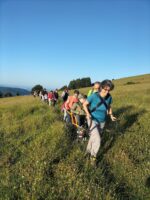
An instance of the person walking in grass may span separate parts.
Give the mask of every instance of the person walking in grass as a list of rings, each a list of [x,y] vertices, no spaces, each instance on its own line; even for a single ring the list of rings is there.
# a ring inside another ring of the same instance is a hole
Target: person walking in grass
[[[54,101],[55,103],[55,99],[54,92],[51,90],[48,94],[48,98],[49,106],[54,106],[55,105]]]
[[[99,92],[93,94],[87,98],[83,105],[84,109],[85,110],[89,128],[89,133],[90,137],[88,143],[86,151],[86,154],[91,156],[91,160],[94,164],[96,161],[96,157],[100,147],[101,140],[101,136],[106,120],[108,114],[113,122],[114,121],[117,119],[113,116],[112,107],[111,109],[112,98],[111,94],[109,92],[114,89],[114,87],[113,83],[109,80],[105,80],[101,82],[101,87]]]
[[[61,97],[63,101],[63,103],[61,107],[61,110],[64,114],[63,120],[66,121],[67,117],[67,113],[65,107],[65,103],[67,100],[69,95],[69,91],[68,88],[65,88],[61,95]]]
[[[85,120],[86,122],[85,112],[83,108],[83,104],[86,100],[87,96],[82,94],[79,94],[78,97],[79,101],[74,103],[73,104],[71,108],[71,113],[73,113],[75,117],[77,126],[77,139],[83,140],[81,139],[87,139],[83,136],[85,136]]]
[[[68,96],[67,100],[64,105],[65,112],[66,118],[66,122],[71,122],[71,119],[69,113],[71,110],[72,105],[80,100],[78,100],[79,91],[78,90],[74,90],[74,94],[72,96]]]
[[[69,94],[68,88],[65,88],[61,95],[61,97],[63,100],[63,102],[66,102],[68,98]]]
[[[86,99],[85,95],[81,94],[79,94],[78,99],[80,100],[74,103],[73,104],[71,108],[71,112],[74,114],[76,119],[79,126],[82,126],[84,122],[85,118],[85,112],[83,108],[83,104],[86,100]]]
[[[59,96],[57,88],[54,92],[54,94],[56,102],[58,102]]]
[[[91,90],[89,90],[87,97],[88,95],[88,97],[94,93],[97,92],[99,92],[100,86],[100,82],[96,81],[92,86],[93,86]]]

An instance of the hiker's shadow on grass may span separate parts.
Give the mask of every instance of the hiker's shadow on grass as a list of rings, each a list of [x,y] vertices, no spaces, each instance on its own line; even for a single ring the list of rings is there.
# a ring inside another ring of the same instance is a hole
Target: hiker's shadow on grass
[[[137,122],[138,118],[142,116],[146,111],[146,110],[142,109],[144,110],[137,111],[135,107],[133,106],[128,106],[117,109],[114,113],[118,120],[114,122],[111,122],[111,121],[109,118],[106,123],[106,128],[103,133],[102,137],[102,141],[99,155],[98,156],[100,160],[103,158],[104,154],[106,154],[114,145],[119,136],[124,135],[128,129],[129,130],[132,125]]]

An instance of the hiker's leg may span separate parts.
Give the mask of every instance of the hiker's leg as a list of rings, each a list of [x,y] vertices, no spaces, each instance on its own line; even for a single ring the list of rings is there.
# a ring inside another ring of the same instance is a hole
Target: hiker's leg
[[[101,124],[100,122],[94,130],[93,128],[92,137],[92,144],[91,155],[95,157],[96,157],[97,154],[99,150],[101,142],[101,135],[105,125],[105,122],[101,122]]]
[[[92,134],[92,139],[91,137],[92,142],[91,155],[92,156],[96,157],[97,154],[99,150],[100,146],[101,139],[100,136],[98,128],[97,127],[93,129]]]
[[[77,115],[76,113],[75,117],[78,125],[80,126],[80,115]]]
[[[53,104],[55,107],[56,102],[54,99],[54,104]]]
[[[64,121],[68,122],[67,121],[67,111],[64,107]]]
[[[69,114],[68,113],[67,111],[66,113],[66,121],[67,123],[71,123],[71,118]]]
[[[93,137],[94,129],[96,129],[96,125],[97,126],[95,122],[93,121],[88,120],[87,123],[88,121],[88,126],[92,126],[88,128],[90,128],[89,133],[90,136],[86,150],[86,152],[91,154],[91,156],[93,151],[92,150],[93,143],[92,145],[93,141]]]
[[[105,122],[101,122],[99,128],[101,129],[99,130],[101,135],[103,133],[104,125],[105,127]]]
[[[84,115],[80,115],[80,125],[83,126],[85,122],[85,116]]]
[[[86,153],[90,153],[91,155],[92,143],[92,137],[90,136],[86,150]]]

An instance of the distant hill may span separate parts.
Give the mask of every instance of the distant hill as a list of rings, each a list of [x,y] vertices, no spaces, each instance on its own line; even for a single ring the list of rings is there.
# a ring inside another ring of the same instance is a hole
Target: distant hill
[[[13,95],[11,96],[16,96],[18,93],[19,96],[28,95],[31,93],[27,90],[19,88],[4,87],[2,87],[0,85],[0,91],[3,95],[3,97],[6,93],[10,93]]]

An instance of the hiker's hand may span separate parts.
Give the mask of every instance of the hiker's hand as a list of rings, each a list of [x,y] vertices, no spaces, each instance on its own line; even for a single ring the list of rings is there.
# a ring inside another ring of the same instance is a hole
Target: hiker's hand
[[[112,121],[116,121],[118,119],[112,115],[110,115],[110,117]]]

